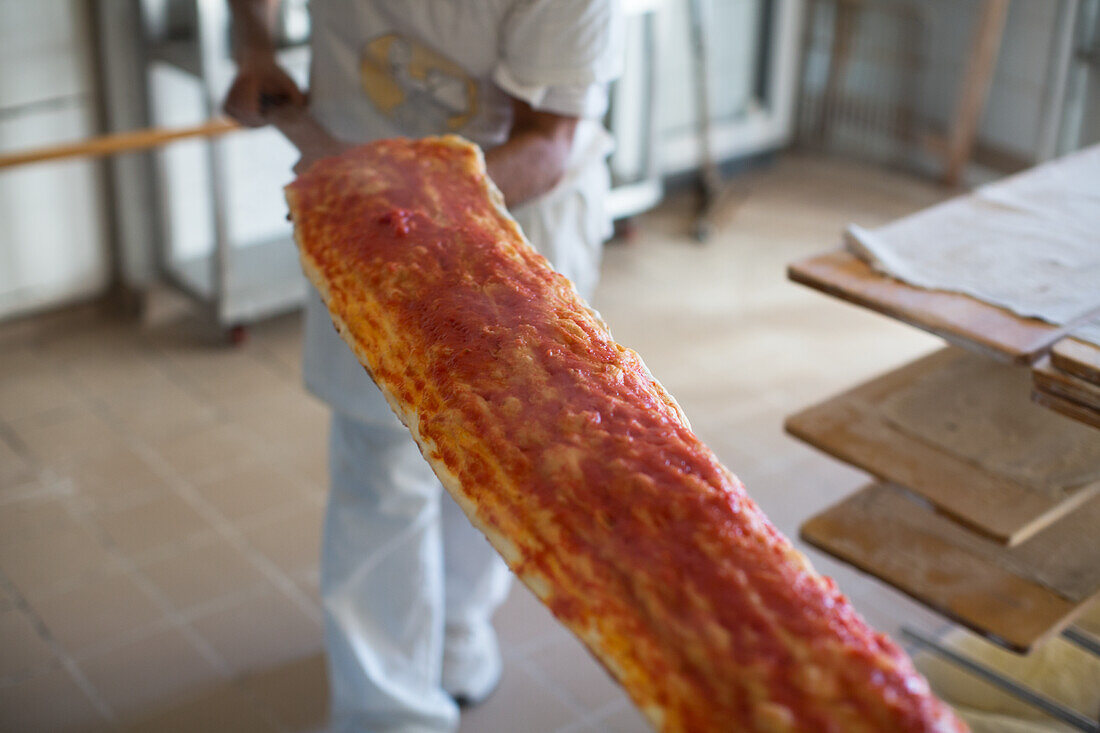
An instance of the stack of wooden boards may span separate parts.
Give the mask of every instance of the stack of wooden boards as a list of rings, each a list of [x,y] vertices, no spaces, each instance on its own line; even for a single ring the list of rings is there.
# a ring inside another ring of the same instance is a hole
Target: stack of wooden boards
[[[1100,346],[1068,336],[1054,344],[1048,355],[1037,361],[1032,368],[1033,388],[1032,397],[1037,403],[1096,428],[1100,428]]]
[[[940,335],[954,345],[789,417],[786,428],[792,435],[875,476],[879,480],[802,525],[801,534],[807,542],[889,583],[950,618],[1015,651],[1024,652],[1069,624],[1100,592],[1100,390],[1100,348],[1066,335],[1066,330],[960,294],[916,288],[880,274],[853,254],[837,250],[791,265],[790,279]]]

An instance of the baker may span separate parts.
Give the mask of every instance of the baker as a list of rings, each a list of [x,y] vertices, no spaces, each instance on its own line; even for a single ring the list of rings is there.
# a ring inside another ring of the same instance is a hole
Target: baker
[[[611,230],[603,205],[609,186],[606,162],[611,140],[598,121],[607,107],[607,87],[620,71],[620,22],[614,0],[312,0],[309,111],[339,143],[326,152],[384,137],[460,134],[484,148],[488,171],[531,243],[589,299],[597,282],[602,243]],[[306,305],[303,370],[307,387],[333,408],[329,456],[331,487],[324,529],[321,574],[333,731],[448,731],[457,728],[459,703],[478,703],[498,684],[503,664],[490,617],[509,592],[510,573],[500,558],[441,487],[409,435],[336,331],[318,294],[312,291]],[[228,113],[247,126],[266,125],[265,101],[306,107],[308,98],[276,63],[271,31],[272,0],[231,0],[238,72],[224,104]]]

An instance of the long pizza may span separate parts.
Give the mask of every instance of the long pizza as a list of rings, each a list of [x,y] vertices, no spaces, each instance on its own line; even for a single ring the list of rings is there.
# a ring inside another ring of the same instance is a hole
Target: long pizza
[[[600,318],[527,242],[488,177],[479,149],[457,137],[382,140],[318,162],[286,189],[304,271],[325,300],[337,327],[415,439],[444,486],[517,574],[617,679],[656,728],[663,731],[965,731],[893,641],[869,628],[830,579],[820,576],[752,501],[741,483],[693,433],[682,411],[634,352],[616,343]]]

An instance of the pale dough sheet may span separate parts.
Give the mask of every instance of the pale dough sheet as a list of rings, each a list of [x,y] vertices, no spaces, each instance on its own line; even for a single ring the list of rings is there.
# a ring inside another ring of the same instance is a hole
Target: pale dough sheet
[[[1000,475],[1053,497],[1064,495],[1068,490],[1100,479],[1100,431],[1061,416],[1030,401],[1031,384],[1029,370],[1000,364],[979,356],[966,354],[891,395],[881,403],[882,415],[900,430],[993,473]]]
[[[1063,325],[1100,314],[1100,144],[989,185],[874,230],[851,225],[845,235],[847,248],[882,272],[918,287],[964,293],[1020,314]],[[1100,324],[1083,330],[1080,338],[1100,344]]]
[[[961,629],[955,629],[939,640],[945,645],[979,661],[1085,715],[1096,718],[1100,713],[1100,659],[1057,636],[1027,655],[1019,655],[1001,649]],[[923,651],[914,655],[914,662],[929,681],[970,725],[973,733],[1052,733],[1071,732],[1075,729],[1056,721],[1039,710],[978,679],[972,674],[929,652]],[[1100,604],[1094,603],[1079,622],[1100,625]]]

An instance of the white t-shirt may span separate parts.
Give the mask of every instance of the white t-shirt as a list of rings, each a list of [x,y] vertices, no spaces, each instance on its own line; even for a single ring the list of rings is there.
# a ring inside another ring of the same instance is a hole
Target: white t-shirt
[[[506,141],[512,122],[512,97],[522,99],[537,109],[580,117],[565,174],[554,190],[513,212],[533,245],[588,295],[596,283],[601,243],[610,230],[602,207],[609,184],[605,160],[612,142],[598,120],[606,110],[608,85],[621,72],[621,20],[616,0],[310,0],[312,48],[309,107],[318,120],[337,137],[353,143],[394,136],[420,137],[455,132],[488,149]],[[318,296],[313,293],[307,305],[304,370],[307,387],[335,408],[363,421],[394,420],[389,409],[351,352],[338,337]]]
[[[311,106],[316,116],[338,136],[353,142],[402,135],[416,137],[454,131],[487,148],[504,142],[511,124],[511,96],[525,100],[538,109],[586,118],[598,118],[606,111],[606,86],[621,72],[621,29],[614,0],[311,0],[312,39]]]

